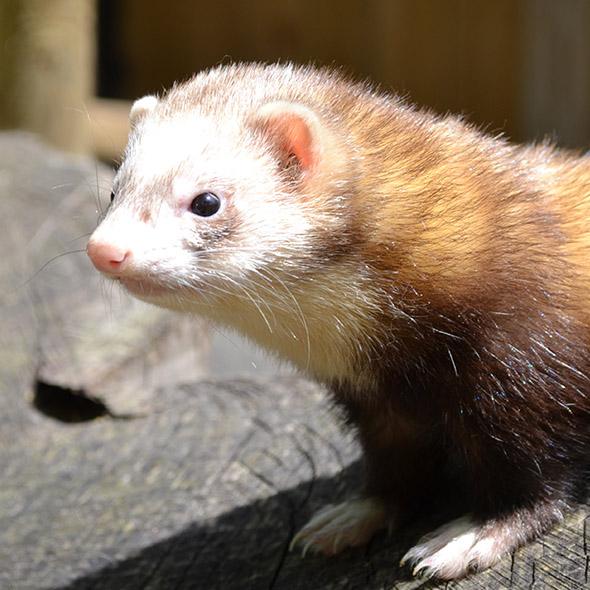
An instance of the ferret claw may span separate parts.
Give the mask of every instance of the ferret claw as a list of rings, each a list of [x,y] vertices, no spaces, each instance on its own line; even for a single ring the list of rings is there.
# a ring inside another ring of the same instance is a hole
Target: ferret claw
[[[310,551],[323,553],[327,555],[334,555],[349,547],[359,546],[367,542],[376,530],[388,526],[387,513],[382,504],[373,498],[363,498],[351,500],[337,505],[328,505],[318,512],[312,518],[294,537],[289,546],[290,551],[301,541],[305,540],[302,549],[302,558]]]

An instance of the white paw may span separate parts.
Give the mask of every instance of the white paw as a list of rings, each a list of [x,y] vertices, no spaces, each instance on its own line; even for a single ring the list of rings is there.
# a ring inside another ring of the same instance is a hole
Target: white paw
[[[387,527],[389,523],[387,511],[380,501],[373,498],[360,498],[333,505],[326,506],[315,514],[312,518],[295,536],[290,545],[290,551],[300,542],[302,542],[302,557],[309,551],[321,552],[327,555],[334,555],[348,547],[355,547],[366,543],[378,529]]]
[[[520,544],[517,540],[520,536],[516,535],[511,540],[503,527],[497,527],[476,524],[470,516],[465,516],[449,523],[422,538],[418,545],[409,550],[401,560],[401,564],[410,563],[414,565],[413,574],[440,578],[446,580],[454,579],[465,575],[473,571],[485,569],[498,561],[508,552],[514,549]]]

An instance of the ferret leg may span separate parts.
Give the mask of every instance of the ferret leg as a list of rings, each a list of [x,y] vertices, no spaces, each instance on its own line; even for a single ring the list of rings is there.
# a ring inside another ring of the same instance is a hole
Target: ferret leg
[[[373,535],[376,531],[387,526],[388,522],[388,513],[383,503],[377,498],[362,497],[349,500],[335,505],[331,504],[326,506],[314,514],[310,521],[296,534],[291,543],[290,549],[294,548],[296,544],[302,543],[302,553],[303,557],[309,551],[320,552],[326,555],[334,555],[348,547],[354,547],[365,544]]]
[[[360,440],[365,452],[365,483],[362,496],[334,505],[329,505],[318,511],[294,538],[290,548],[301,543],[303,554],[310,551],[333,555],[347,548],[365,544],[376,531],[385,528],[393,529],[414,516],[426,491],[434,469],[435,453],[427,452],[423,444],[423,439],[409,423],[390,415],[382,421],[373,415],[366,422],[360,412],[350,413],[352,422],[358,427]]]
[[[515,511],[506,516],[479,522],[471,515],[464,516],[445,525],[422,538],[417,545],[408,551],[402,559],[401,564],[410,563],[413,567],[413,573],[448,580],[458,578],[472,572],[482,570],[493,565],[504,557],[538,536],[550,527],[562,519],[562,511],[566,506],[563,502],[549,503],[542,502],[532,509],[524,509]]]

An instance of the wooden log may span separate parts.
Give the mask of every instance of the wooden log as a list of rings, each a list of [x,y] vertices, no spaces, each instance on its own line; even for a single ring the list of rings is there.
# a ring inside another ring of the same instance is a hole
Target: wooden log
[[[574,589],[587,587],[589,555],[586,539],[588,509],[585,505],[568,514],[564,524],[486,571],[450,584],[415,579],[398,563],[405,550],[449,515],[426,513],[421,520],[400,531],[379,534],[367,545],[331,558],[288,552],[291,537],[318,507],[353,494],[360,482],[359,450],[351,433],[344,433],[322,388],[295,376],[207,379],[192,373],[194,358],[178,359],[178,349],[158,342],[158,326],[169,326],[171,336],[190,346],[175,320],[185,324],[186,316],[163,315],[158,319],[124,307],[116,317],[121,330],[104,330],[119,300],[112,290],[90,282],[94,271],[83,255],[84,239],[95,219],[95,187],[108,186],[109,170],[46,148],[23,134],[0,134],[0,491],[0,587],[73,590],[268,589],[285,590],[480,589]],[[112,410],[86,422],[66,423],[38,412],[28,398],[40,376],[65,388],[93,391]],[[90,321],[100,309],[104,313],[101,321]],[[90,323],[78,323],[87,313]],[[151,372],[159,365],[164,373]]]

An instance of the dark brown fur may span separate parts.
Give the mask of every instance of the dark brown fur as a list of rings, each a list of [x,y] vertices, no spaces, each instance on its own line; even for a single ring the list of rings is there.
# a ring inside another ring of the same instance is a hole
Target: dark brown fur
[[[426,475],[443,454],[457,453],[468,475],[477,516],[483,519],[549,501],[578,499],[587,479],[590,409],[590,239],[590,164],[587,157],[579,160],[540,146],[534,159],[556,169],[549,188],[529,176],[527,152],[464,128],[460,141],[436,146],[436,137],[416,141],[415,135],[382,157],[393,162],[416,161],[414,171],[406,169],[416,186],[391,202],[393,209],[374,212],[385,219],[358,244],[363,260],[371,260],[382,295],[383,348],[375,351],[371,369],[382,384],[365,396],[351,388],[336,386],[337,398],[345,400],[352,423],[358,424],[368,463],[369,492],[383,495],[386,500],[403,495],[419,499]],[[394,325],[395,343],[387,335]],[[400,321],[400,309],[408,320]]]
[[[590,180],[588,158],[576,159],[540,146],[535,159],[556,168],[549,187],[530,178],[526,152],[465,129],[459,142],[441,147],[433,140],[403,142],[402,153],[388,152],[392,162],[414,161],[420,165],[411,175],[416,178],[416,189],[391,202],[394,207],[383,215],[385,219],[359,246],[365,260],[373,261],[375,281],[381,284],[384,334],[380,341],[387,344],[388,326],[395,324],[396,342],[375,353],[372,368],[382,384],[361,401],[355,388],[337,387],[337,397],[345,400],[352,423],[358,424],[368,463],[368,492],[382,495],[387,502],[404,496],[411,505],[420,499],[420,490],[431,490],[436,481],[424,482],[443,454],[456,453],[468,475],[476,516],[482,520],[555,501],[579,499],[587,481],[590,410],[590,307],[589,292],[590,262]],[[395,306],[395,321],[385,310]],[[408,321],[400,323],[399,310],[403,311]]]

